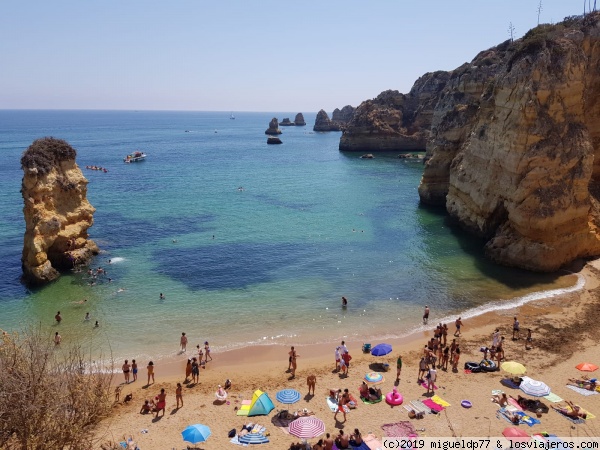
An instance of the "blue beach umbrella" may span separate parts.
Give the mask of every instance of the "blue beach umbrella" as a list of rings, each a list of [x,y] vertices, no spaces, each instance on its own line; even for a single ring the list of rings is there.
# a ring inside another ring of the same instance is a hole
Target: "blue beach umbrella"
[[[182,436],[184,441],[193,443],[194,444],[205,441],[211,434],[210,428],[208,426],[200,424],[196,424],[186,427],[182,432]]]
[[[374,356],[383,356],[388,354],[392,351],[392,347],[390,344],[382,343],[383,344],[379,344],[372,348],[371,353]]]
[[[276,395],[276,399],[280,402],[286,404],[291,404],[295,403],[300,400],[301,394],[297,391],[293,389],[285,389],[280,391]]]
[[[261,433],[249,433],[239,437],[238,439],[241,444],[261,444],[268,443],[269,439]]]

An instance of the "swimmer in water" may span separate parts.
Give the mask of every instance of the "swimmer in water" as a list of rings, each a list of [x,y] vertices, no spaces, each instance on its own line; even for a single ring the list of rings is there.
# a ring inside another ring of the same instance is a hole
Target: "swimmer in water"
[[[89,321],[90,319],[90,314],[91,313],[87,312],[84,319],[85,321]]]
[[[83,304],[88,301],[86,300],[88,299],[83,299],[83,300],[71,302],[73,304]]]
[[[348,303],[347,299],[343,296],[342,297],[342,306],[345,307],[346,307]]]
[[[99,323],[100,322],[96,321],[94,327],[97,328],[99,327]]]
[[[117,293],[125,291],[125,288],[119,288],[117,291]]]
[[[164,293],[160,293],[159,299],[162,300],[166,299],[164,298],[166,297],[162,294]]]

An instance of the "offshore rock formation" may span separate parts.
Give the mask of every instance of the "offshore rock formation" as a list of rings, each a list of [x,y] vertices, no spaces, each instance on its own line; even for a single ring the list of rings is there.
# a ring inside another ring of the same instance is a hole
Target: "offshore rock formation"
[[[37,139],[22,155],[21,164],[24,174],[21,191],[24,199],[24,215],[26,226],[22,259],[23,278],[27,283],[37,285],[52,281],[59,277],[59,271],[71,269],[74,265],[87,263],[93,255],[98,253],[98,248],[94,242],[88,239],[87,229],[92,226],[95,209],[91,206],[86,197],[88,182],[75,162],[76,152],[66,141],[52,138]]]
[[[282,133],[280,129],[279,128],[278,120],[277,118],[273,118],[270,122],[269,124],[269,128],[265,131],[265,134],[270,135],[277,135]]]
[[[289,118],[284,118],[279,124],[279,126],[293,126],[296,124],[292,122],[291,122]]]
[[[305,120],[302,113],[298,113],[295,117],[294,124],[297,126],[305,126],[306,124]]]
[[[384,91],[374,99],[363,102],[355,110],[341,137],[339,147],[340,151],[412,151],[425,150],[433,115],[434,108],[438,101],[441,92],[450,78],[450,72],[441,71],[426,74],[417,80],[409,93],[405,95],[393,90]]]
[[[268,137],[267,140],[267,144],[282,144],[282,142],[280,138],[278,137]]]
[[[318,113],[316,118],[314,128],[313,126],[313,131],[323,132],[330,131],[341,131],[341,124],[332,121],[327,114],[322,108]]]
[[[350,105],[345,105],[342,109],[336,108],[333,112],[332,117],[332,121],[342,124],[346,124],[352,119],[355,109],[355,108]]]
[[[433,114],[430,139],[427,145],[427,161],[419,190],[421,200],[425,203],[445,205],[448,212],[462,227],[487,239],[486,254],[495,262],[536,271],[554,271],[576,258],[600,255],[600,76],[600,13],[594,13],[584,17],[568,18],[556,25],[541,25],[531,30],[521,39],[513,43],[509,41],[479,54],[475,59],[452,72],[441,93]]]

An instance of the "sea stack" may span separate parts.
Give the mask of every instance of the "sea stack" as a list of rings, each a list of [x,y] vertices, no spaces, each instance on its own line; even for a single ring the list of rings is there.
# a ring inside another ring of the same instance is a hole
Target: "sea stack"
[[[313,128],[314,131],[322,132],[327,131],[341,131],[341,126],[337,123],[333,122],[329,117],[327,113],[322,109],[318,113],[315,120],[315,124]]]
[[[24,217],[26,226],[22,259],[23,280],[30,285],[41,285],[57,279],[62,271],[71,269],[77,264],[86,264],[98,251],[97,245],[89,239],[87,231],[93,224],[93,214],[95,210],[86,198],[88,182],[75,162],[76,152],[66,141],[50,137],[46,137],[33,142],[22,155],[21,166],[24,172],[21,191],[24,199]]]
[[[294,122],[296,126],[305,126],[306,124],[305,120],[302,113],[298,113],[295,117],[295,118]]]
[[[270,135],[275,135],[282,134],[281,130],[279,128],[278,120],[277,118],[273,118],[270,122],[269,124],[269,128],[265,131],[265,134]]]
[[[268,137],[267,140],[267,144],[282,144],[282,142],[280,138],[278,137]]]
[[[285,118],[278,124],[281,126],[293,126],[296,125],[292,122],[291,122],[289,118]]]

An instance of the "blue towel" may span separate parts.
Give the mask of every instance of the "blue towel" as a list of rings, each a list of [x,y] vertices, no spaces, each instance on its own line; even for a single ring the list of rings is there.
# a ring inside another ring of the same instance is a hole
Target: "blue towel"
[[[506,378],[501,380],[501,384],[502,384],[507,387],[509,387],[515,389],[519,389],[519,386],[510,379]]]
[[[520,411],[518,411],[514,413],[514,414],[520,417],[520,423],[524,423],[530,426],[530,427],[536,424],[540,424],[541,422],[537,419],[532,417],[524,412]]]
[[[575,424],[580,424],[585,423],[585,420],[581,418],[577,418],[570,417],[560,412],[555,409],[552,409],[556,412],[563,417],[572,422]]]

